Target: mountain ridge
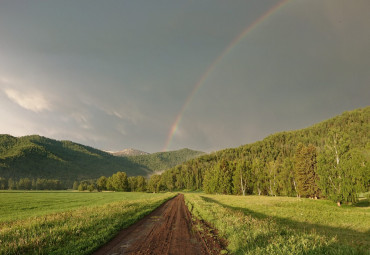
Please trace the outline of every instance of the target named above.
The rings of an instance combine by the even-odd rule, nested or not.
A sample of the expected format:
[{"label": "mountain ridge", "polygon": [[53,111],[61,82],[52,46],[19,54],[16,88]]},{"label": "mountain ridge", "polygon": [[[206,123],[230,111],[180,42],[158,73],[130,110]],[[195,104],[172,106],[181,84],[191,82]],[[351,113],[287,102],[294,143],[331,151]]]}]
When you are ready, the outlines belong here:
[{"label": "mountain ridge", "polygon": [[115,156],[130,156],[145,155],[149,155],[150,153],[139,150],[132,148],[127,148],[120,151],[107,151],[111,154]]}]

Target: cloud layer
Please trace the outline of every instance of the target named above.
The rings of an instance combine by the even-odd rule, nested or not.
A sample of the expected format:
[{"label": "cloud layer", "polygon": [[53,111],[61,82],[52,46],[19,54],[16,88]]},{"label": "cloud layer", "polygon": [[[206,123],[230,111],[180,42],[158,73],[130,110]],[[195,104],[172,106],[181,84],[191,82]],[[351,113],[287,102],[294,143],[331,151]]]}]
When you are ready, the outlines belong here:
[{"label": "cloud layer", "polygon": [[[0,1],[0,100],[0,132],[16,135],[38,134],[58,139],[67,139],[107,150],[119,150],[130,147],[150,152],[160,151],[164,146],[172,126],[195,85],[213,62],[242,31],[275,5],[279,1],[235,1],[231,4],[216,0],[212,5],[197,1],[158,1],[110,1],[103,3],[86,1],[56,2],[34,1],[30,2]],[[312,1],[290,1],[262,22],[225,56],[213,69],[184,112],[169,149],[189,148],[210,151],[252,142],[278,131],[302,128],[349,110],[368,105],[370,77],[368,69],[370,61],[369,1],[316,0]]]}]

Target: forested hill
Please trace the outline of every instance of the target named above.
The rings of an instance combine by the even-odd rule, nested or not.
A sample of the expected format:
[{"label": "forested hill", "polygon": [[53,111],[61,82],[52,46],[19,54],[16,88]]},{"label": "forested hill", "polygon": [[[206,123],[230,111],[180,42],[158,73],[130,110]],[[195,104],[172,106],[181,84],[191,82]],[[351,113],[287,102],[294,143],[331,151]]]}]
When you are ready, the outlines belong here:
[{"label": "forested hill", "polygon": [[153,171],[162,171],[180,164],[184,162],[197,157],[206,153],[199,151],[191,150],[187,148],[183,149],[174,151],[163,152],[159,152],[151,154],[145,155],[127,156],[129,160],[135,163],[145,167]]},{"label": "forested hill", "polygon": [[146,176],[151,174],[156,171],[167,169],[204,153],[187,149],[175,151],[162,152],[145,155],[122,157],[112,155],[109,153],[69,141],[59,141],[36,135],[20,137],[19,138],[8,135],[0,135],[0,178],[19,180],[21,178],[38,179],[36,178],[55,179],[63,181],[69,184],[76,180],[96,179],[102,176],[110,176],[119,171],[126,172],[128,176],[135,176],[139,175]]},{"label": "forested hill", "polygon": [[[238,194],[245,193],[253,194],[301,196],[322,196],[335,198],[342,196],[341,200],[350,200],[354,193],[364,190],[369,190],[370,179],[370,107],[345,112],[341,115],[304,129],[293,131],[276,133],[267,137],[261,141],[236,148],[223,150],[194,159],[173,168],[162,174],[161,179],[162,189],[201,189],[210,193]],[[306,180],[304,176],[309,176],[310,180]],[[346,186],[352,185],[351,189]]]},{"label": "forested hill", "polygon": [[0,177],[18,179],[27,177],[33,179],[40,178],[53,179],[57,179],[70,182],[76,180],[98,178],[103,175],[109,176],[118,171],[123,171],[130,175],[148,175],[151,171],[132,162],[128,159],[123,157],[116,157],[108,153],[86,146],[68,141],[59,141],[36,135],[20,137],[18,138],[8,135],[0,135]]}]

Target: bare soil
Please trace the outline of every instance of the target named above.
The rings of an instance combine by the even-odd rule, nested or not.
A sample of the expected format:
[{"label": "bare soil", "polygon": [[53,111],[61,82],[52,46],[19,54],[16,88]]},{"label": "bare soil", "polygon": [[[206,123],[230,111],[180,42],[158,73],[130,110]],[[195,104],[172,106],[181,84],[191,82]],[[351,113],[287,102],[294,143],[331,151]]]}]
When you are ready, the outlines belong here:
[{"label": "bare soil", "polygon": [[174,254],[179,255],[216,254],[220,254],[223,246],[221,242],[217,238],[213,230],[205,229],[206,225],[197,223],[193,221],[190,213],[184,202],[184,196],[181,194],[168,201],[138,222],[123,230],[114,238],[109,242],[96,251],[93,255],[143,254],[153,254],[157,255]]}]

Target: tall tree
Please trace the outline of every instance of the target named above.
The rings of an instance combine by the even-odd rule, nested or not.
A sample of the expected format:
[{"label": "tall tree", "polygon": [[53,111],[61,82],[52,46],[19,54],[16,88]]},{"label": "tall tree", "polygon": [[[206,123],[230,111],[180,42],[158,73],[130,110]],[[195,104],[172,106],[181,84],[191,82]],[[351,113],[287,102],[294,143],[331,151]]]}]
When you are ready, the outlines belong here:
[{"label": "tall tree", "polygon": [[294,167],[293,164],[294,164],[292,159],[287,157],[288,158],[285,158],[282,164],[282,170],[280,174],[279,180],[281,188],[280,195],[289,196],[293,196],[297,194],[295,181],[294,178],[294,170],[293,172]]},{"label": "tall tree", "polygon": [[161,180],[161,176],[159,175],[152,175],[149,180],[148,185],[149,192],[150,191],[154,193],[157,193],[161,191],[161,187],[162,185]]},{"label": "tall tree", "polygon": [[117,172],[117,173],[112,175],[112,185],[115,191],[128,191],[129,189],[127,176],[125,172]]},{"label": "tall tree", "polygon": [[128,179],[128,183],[129,191],[134,192],[136,191],[137,187],[137,180],[135,176],[132,176],[127,178]]},{"label": "tall tree", "polygon": [[319,190],[317,182],[318,182],[318,176],[316,172],[316,162],[317,164],[316,155],[316,149],[313,145],[305,146],[301,143],[297,147],[295,157],[295,177],[297,185],[297,188],[299,196],[317,198],[319,194]]},{"label": "tall tree", "polygon": [[142,192],[146,191],[146,181],[144,177],[142,176],[138,176],[136,177],[137,179],[137,190],[138,192]]},{"label": "tall tree", "polygon": [[103,176],[101,176],[97,181],[97,187],[98,191],[107,190],[107,181],[108,181],[107,177]]},{"label": "tall tree", "polygon": [[254,187],[255,185],[256,194],[261,195],[265,194],[266,188],[266,184],[267,178],[266,173],[264,170],[264,163],[261,159],[256,157],[253,161],[252,164],[252,170],[255,177],[255,182]]},{"label": "tall tree", "polygon": [[233,177],[233,180],[234,194],[242,194],[244,197],[247,192],[251,192],[253,188],[253,182],[252,165],[250,161],[245,159],[236,162],[235,169]]},{"label": "tall tree", "polygon": [[269,183],[269,192],[271,196],[276,196],[277,194],[277,180],[279,164],[277,161],[269,161],[267,165],[268,171],[269,177],[268,175]]},{"label": "tall tree", "polygon": [[[74,181],[73,186],[73,190],[78,190],[79,183],[76,181]],[[37,188],[37,185],[36,186]]]}]

